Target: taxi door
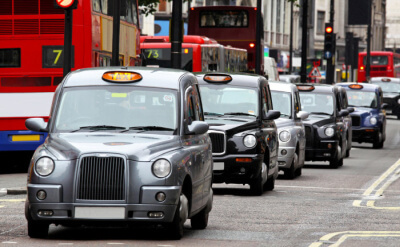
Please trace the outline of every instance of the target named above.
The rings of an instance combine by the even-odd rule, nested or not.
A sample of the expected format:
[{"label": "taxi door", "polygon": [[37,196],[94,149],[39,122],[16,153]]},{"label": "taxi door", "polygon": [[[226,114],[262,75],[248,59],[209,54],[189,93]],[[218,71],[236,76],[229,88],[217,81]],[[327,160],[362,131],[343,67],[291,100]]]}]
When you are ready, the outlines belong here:
[{"label": "taxi door", "polygon": [[[205,186],[205,171],[208,169],[212,170],[211,162],[206,158],[209,158],[207,154],[210,150],[208,150],[208,133],[199,135],[189,134],[184,136],[184,144],[190,153],[191,161],[190,173],[192,181],[192,207],[191,212],[195,211],[205,204],[203,202],[204,194],[204,189],[209,191],[209,187]],[[196,84],[193,84],[185,90],[185,100],[184,117],[185,125],[190,125],[194,121],[204,121],[203,116],[201,102]],[[211,183],[211,178],[209,182]]]}]

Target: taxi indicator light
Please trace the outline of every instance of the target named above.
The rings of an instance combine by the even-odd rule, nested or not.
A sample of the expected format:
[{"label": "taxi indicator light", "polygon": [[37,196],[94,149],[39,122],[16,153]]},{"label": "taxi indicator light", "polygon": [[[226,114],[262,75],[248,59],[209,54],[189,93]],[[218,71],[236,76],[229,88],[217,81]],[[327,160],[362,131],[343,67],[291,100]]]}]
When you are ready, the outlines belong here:
[{"label": "taxi indicator light", "polygon": [[103,74],[102,79],[109,82],[121,83],[125,83],[136,82],[142,79],[142,76],[139,74],[134,72],[118,71],[113,71],[111,72],[107,72]]},{"label": "taxi indicator light", "polygon": [[189,49],[184,49],[184,53],[187,54],[189,53]]},{"label": "taxi indicator light", "polygon": [[349,88],[354,89],[361,89],[364,87],[362,85],[358,84],[353,84],[349,85]]},{"label": "taxi indicator light", "polygon": [[299,91],[311,91],[315,89],[315,87],[311,85],[298,85],[297,87]]},{"label": "taxi indicator light", "polygon": [[223,83],[227,83],[231,81],[232,81],[232,77],[228,75],[218,74],[215,75],[211,74],[206,74],[203,79],[208,82]]},{"label": "taxi indicator light", "polygon": [[252,162],[252,158],[236,158],[236,162],[244,163],[248,163]]}]

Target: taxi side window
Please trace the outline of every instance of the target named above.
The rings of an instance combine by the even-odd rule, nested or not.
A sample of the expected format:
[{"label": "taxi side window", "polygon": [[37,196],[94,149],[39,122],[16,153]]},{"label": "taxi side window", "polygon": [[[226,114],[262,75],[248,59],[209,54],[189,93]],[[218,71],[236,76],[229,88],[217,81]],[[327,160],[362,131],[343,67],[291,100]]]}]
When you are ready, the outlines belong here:
[{"label": "taxi side window", "polygon": [[347,95],[348,94],[344,91],[342,95],[343,105],[343,109],[346,109],[348,106]]},{"label": "taxi side window", "polygon": [[294,95],[294,102],[295,112],[298,113],[301,109],[300,101],[299,97],[299,93],[297,91]]},{"label": "taxi side window", "polygon": [[270,109],[271,110],[273,107],[271,99],[271,95],[270,92],[266,86],[263,86],[262,89],[262,98],[263,110],[266,115]]},{"label": "taxi side window", "polygon": [[185,112],[186,116],[185,117],[189,126],[193,121],[203,121],[202,112],[200,101],[196,87],[189,87],[186,92],[186,101],[187,105],[186,106],[187,108]]}]

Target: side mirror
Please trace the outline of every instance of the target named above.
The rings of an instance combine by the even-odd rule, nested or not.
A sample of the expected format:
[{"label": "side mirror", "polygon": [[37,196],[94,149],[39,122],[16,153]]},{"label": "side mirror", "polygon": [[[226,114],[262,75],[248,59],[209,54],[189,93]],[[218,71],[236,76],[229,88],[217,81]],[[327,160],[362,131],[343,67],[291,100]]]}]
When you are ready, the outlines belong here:
[{"label": "side mirror", "polygon": [[263,117],[263,120],[273,120],[279,118],[281,113],[279,112],[281,111],[273,110],[269,110],[267,114],[265,114],[267,115]]},{"label": "side mirror", "polygon": [[348,116],[349,115],[349,111],[347,110],[341,110],[338,115],[340,117]]},{"label": "side mirror", "polygon": [[382,109],[386,109],[388,106],[388,104],[386,103],[382,103],[381,106]]},{"label": "side mirror", "polygon": [[306,119],[307,117],[308,119],[309,113],[305,111],[299,111],[297,114],[297,118],[300,118],[302,120]]},{"label": "side mirror", "polygon": [[47,125],[43,118],[30,118],[25,121],[25,126],[30,130],[37,132],[48,132]]},{"label": "side mirror", "polygon": [[193,121],[191,125],[188,125],[188,130],[186,134],[190,135],[191,134],[198,135],[206,133],[208,131],[209,127],[208,123],[207,123],[203,121]]},{"label": "side mirror", "polygon": [[353,107],[349,107],[348,106],[347,111],[350,113],[354,112],[355,109]]}]

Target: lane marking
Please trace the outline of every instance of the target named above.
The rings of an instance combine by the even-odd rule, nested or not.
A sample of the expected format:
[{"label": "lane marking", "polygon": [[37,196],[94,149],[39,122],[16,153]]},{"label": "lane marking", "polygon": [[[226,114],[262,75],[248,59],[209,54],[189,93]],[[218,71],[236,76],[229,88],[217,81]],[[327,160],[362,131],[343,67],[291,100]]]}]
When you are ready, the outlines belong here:
[{"label": "lane marking", "polygon": [[[308,246],[311,247],[319,247],[323,245],[328,245],[332,247],[337,247],[344,243],[347,239],[352,238],[378,238],[395,237],[399,237],[400,239],[400,231],[347,231],[343,232],[338,232],[330,233],[322,237],[317,241]],[[336,237],[340,237],[335,241],[331,240]]]},{"label": "lane marking", "polygon": [[19,242],[4,241],[6,242],[2,242],[2,244],[16,244]]},{"label": "lane marking", "polygon": [[25,199],[0,199],[0,202],[23,202],[27,199],[23,198]]},{"label": "lane marking", "polygon": [[375,181],[363,194],[363,198],[360,200],[353,200],[353,207],[369,208],[381,210],[400,210],[400,207],[379,207],[375,206],[375,202],[378,198],[382,197],[387,188],[400,177],[400,169],[398,169],[400,166],[400,159],[394,164]]}]

